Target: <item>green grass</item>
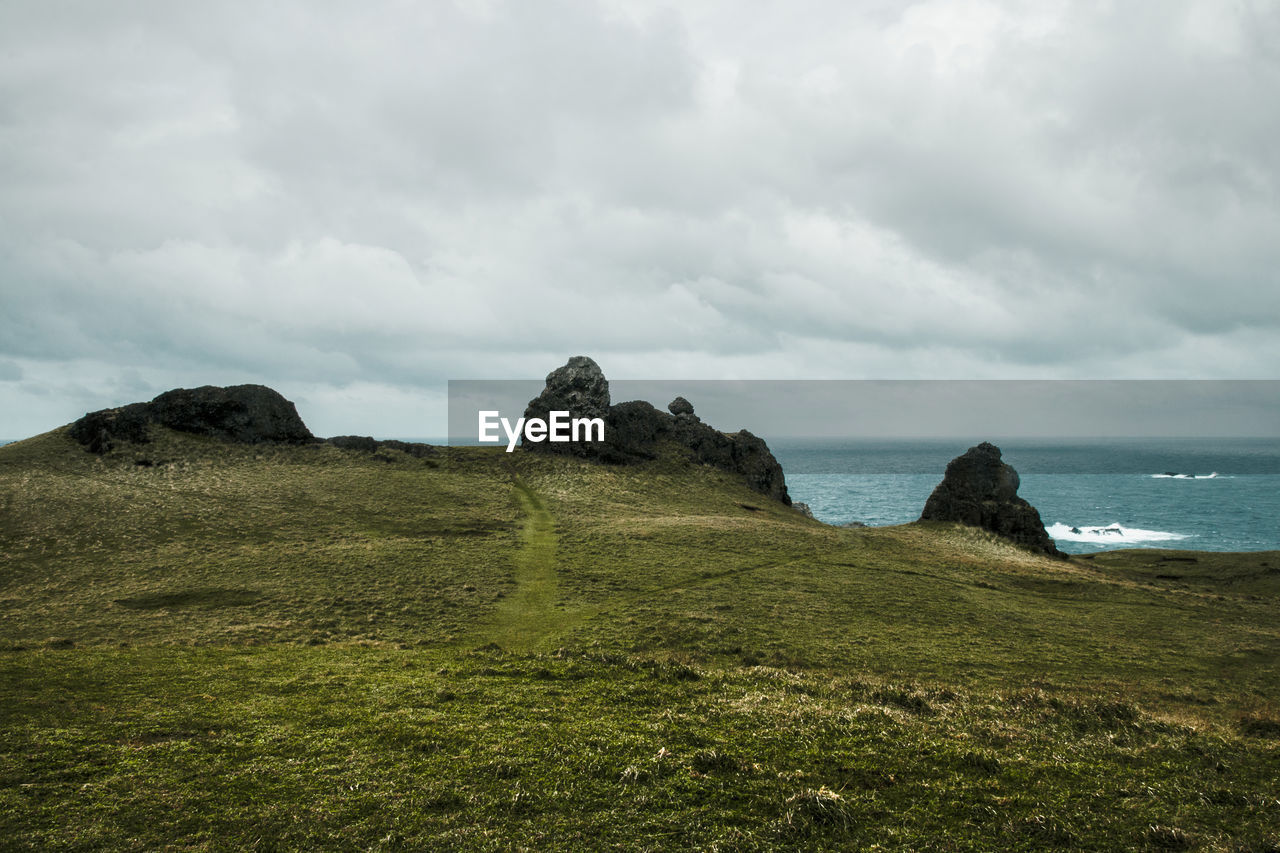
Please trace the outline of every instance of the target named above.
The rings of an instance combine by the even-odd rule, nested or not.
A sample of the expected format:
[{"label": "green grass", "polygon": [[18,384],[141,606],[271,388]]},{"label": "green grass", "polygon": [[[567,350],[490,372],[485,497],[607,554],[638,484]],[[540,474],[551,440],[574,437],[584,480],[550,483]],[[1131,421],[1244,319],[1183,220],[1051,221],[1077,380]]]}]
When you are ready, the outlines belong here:
[{"label": "green grass", "polygon": [[266,846],[345,849],[620,847],[631,849],[890,846],[935,849],[1142,849],[1158,826],[1196,846],[1264,850],[1280,820],[1274,788],[1277,742],[1153,719],[1122,699],[1077,699],[1028,688],[988,693],[766,668],[706,668],[648,658],[566,653],[550,656],[347,648],[162,649],[32,653],[8,660],[5,731],[1,834],[32,849]]},{"label": "green grass", "polygon": [[557,539],[554,519],[540,498],[517,477],[511,485],[524,513],[520,544],[514,555],[514,590],[499,602],[491,615],[480,620],[478,626],[464,638],[464,642],[480,644],[490,643],[504,649],[525,652],[533,651],[563,630],[568,620],[566,615],[557,609],[561,604],[557,567]]},{"label": "green grass", "polygon": [[454,448],[426,458],[312,447],[245,447],[161,431],[153,444],[91,457],[58,430],[0,450],[0,849],[871,849],[1156,849],[1275,850],[1280,843],[1279,555],[1130,551],[1060,561],[1037,558],[978,530],[945,525],[849,530],[826,527],[752,493],[726,473],[665,458],[627,469],[490,449]]}]

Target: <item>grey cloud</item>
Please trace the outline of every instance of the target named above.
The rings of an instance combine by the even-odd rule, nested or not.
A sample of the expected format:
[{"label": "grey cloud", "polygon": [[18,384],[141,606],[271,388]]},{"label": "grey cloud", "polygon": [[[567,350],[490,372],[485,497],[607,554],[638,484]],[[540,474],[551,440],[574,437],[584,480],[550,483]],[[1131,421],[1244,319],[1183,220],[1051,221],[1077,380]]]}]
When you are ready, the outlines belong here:
[{"label": "grey cloud", "polygon": [[[616,376],[795,377],[1272,377],[1278,372],[1280,114],[1267,107],[1280,82],[1280,12],[1265,4],[1173,3],[1080,4],[1002,3],[686,3],[665,11],[623,1],[475,2],[418,5],[85,3],[7,4],[0,13],[0,364],[17,364],[22,382],[0,390],[9,432],[34,431],[55,413],[14,395],[37,378],[85,409],[106,397],[199,382],[261,381],[300,388],[343,425],[342,400],[377,416],[379,398],[407,424],[448,377],[540,376],[574,352],[592,353]],[[133,370],[134,387],[112,382]]]}]

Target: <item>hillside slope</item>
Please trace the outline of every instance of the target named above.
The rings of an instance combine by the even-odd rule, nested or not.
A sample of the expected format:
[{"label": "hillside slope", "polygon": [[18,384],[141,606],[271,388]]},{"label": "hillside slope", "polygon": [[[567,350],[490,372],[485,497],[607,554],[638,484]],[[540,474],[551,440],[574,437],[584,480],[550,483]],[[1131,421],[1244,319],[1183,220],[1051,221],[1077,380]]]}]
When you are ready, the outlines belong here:
[{"label": "hillside slope", "polygon": [[1032,555],[981,531],[936,523],[851,531],[822,525],[752,491],[725,471],[662,459],[616,468],[565,457],[455,447],[418,458],[393,449],[372,453],[327,446],[240,445],[159,429],[152,444],[87,454],[62,429],[0,449],[0,660],[5,680],[2,832],[27,847],[220,846],[227,838],[360,849],[449,843],[472,847],[685,846],[923,846],[945,838],[957,848],[1072,846],[1266,846],[1280,810],[1267,788],[1277,766],[1280,555],[1122,552],[1063,561]]}]

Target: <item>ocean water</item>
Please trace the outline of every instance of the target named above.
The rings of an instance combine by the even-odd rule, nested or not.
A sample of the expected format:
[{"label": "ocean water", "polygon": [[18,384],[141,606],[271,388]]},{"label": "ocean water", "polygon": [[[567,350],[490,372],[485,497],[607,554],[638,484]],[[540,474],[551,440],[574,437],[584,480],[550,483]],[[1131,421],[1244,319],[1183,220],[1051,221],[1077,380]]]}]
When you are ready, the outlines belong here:
[{"label": "ocean water", "polygon": [[[1082,553],[1124,547],[1151,547],[1225,551],[1280,550],[1280,439],[1160,439],[1040,440],[995,441],[1021,478],[1019,494],[1038,509],[1048,531],[1063,552]],[[857,521],[874,526],[899,524],[917,520],[929,495],[941,479],[947,463],[977,441],[773,439],[769,445],[783,466],[792,500],[808,503],[817,519],[834,524]]]}]

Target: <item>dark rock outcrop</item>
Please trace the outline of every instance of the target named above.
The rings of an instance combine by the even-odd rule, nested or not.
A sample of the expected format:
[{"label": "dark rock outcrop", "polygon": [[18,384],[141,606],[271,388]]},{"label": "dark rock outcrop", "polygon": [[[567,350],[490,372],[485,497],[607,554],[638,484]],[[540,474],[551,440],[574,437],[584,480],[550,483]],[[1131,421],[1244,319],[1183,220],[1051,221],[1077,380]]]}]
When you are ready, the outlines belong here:
[{"label": "dark rock outcrop", "polygon": [[985,442],[971,448],[948,464],[944,476],[927,501],[920,520],[956,522],[989,530],[1031,550],[1057,557],[1064,557],[1047,533],[1037,510],[1016,494],[1020,483],[1016,470],[1001,460],[1001,450],[991,443]]},{"label": "dark rock outcrop", "polygon": [[241,385],[227,387],[205,386],[193,389],[175,389],[159,395],[149,405],[154,422],[180,431],[210,436],[241,443],[277,442],[294,443],[310,442],[314,438],[299,416],[294,405],[273,389],[260,385]]},{"label": "dark rock outcrop", "polygon": [[639,462],[656,458],[658,454],[658,445],[662,440],[671,436],[674,426],[674,417],[662,412],[646,401],[627,401],[610,407],[605,416],[606,429],[604,443],[590,446],[593,453],[606,462],[620,463]]},{"label": "dark rock outcrop", "polygon": [[111,449],[117,441],[144,443],[149,441],[149,426],[151,422],[147,412],[147,404],[137,403],[121,407],[88,413],[70,426],[70,435],[92,453],[101,454]]},{"label": "dark rock outcrop", "polygon": [[609,385],[598,365],[590,358],[575,355],[567,364],[549,374],[543,391],[529,403],[523,416],[546,419],[550,411],[569,411],[572,418],[602,418],[605,424],[605,441],[554,442],[522,440],[522,447],[539,452],[568,454],[613,464],[636,463],[656,458],[665,443],[682,449],[692,461],[739,474],[753,489],[790,505],[782,469],[763,440],[744,429],[734,433],[723,433],[701,422],[688,401],[679,396],[670,404],[671,414],[660,411],[646,401],[631,401],[610,405]]},{"label": "dark rock outcrop", "polygon": [[70,435],[92,452],[105,453],[118,441],[141,443],[149,442],[149,426],[156,424],[180,431],[242,443],[278,442],[289,443],[307,443],[315,440],[299,416],[294,405],[273,389],[260,385],[240,385],[227,387],[205,386],[193,389],[175,389],[161,394],[148,403],[140,403],[89,413],[71,425]]},{"label": "dark rock outcrop", "polygon": [[682,396],[678,396],[668,404],[668,411],[672,414],[677,416],[682,415],[694,415],[694,408],[690,402]]},{"label": "dark rock outcrop", "polygon": [[336,436],[326,439],[327,443],[331,444],[341,449],[373,453],[379,448],[379,442],[370,436],[345,435],[343,436]]},{"label": "dark rock outcrop", "polygon": [[525,413],[526,418],[546,418],[549,412],[555,410],[572,412],[574,417],[602,417],[607,413],[611,402],[608,382],[599,366],[593,359],[583,356],[574,356],[564,365],[548,374],[544,389],[537,397],[530,401]]},{"label": "dark rock outcrop", "polygon": [[416,442],[406,442],[394,439],[378,440],[368,436],[346,435],[348,436],[337,436],[326,439],[327,443],[342,449],[373,453],[380,450],[397,450],[416,458],[424,458],[438,455],[440,451],[437,447],[429,444]]},{"label": "dark rock outcrop", "polygon": [[378,441],[379,449],[385,449],[397,450],[416,458],[423,458],[438,455],[440,451],[437,446],[419,442],[407,442],[393,439]]},{"label": "dark rock outcrop", "polygon": [[[595,360],[584,356],[573,356],[566,364],[547,375],[543,391],[528,403],[524,415],[525,421],[536,418],[546,421],[551,411],[569,411],[574,418],[601,418],[608,422],[611,407],[608,382]],[[597,458],[602,450],[590,441],[533,443],[522,439],[522,445],[547,453]],[[607,461],[626,461],[611,458]]]}]

